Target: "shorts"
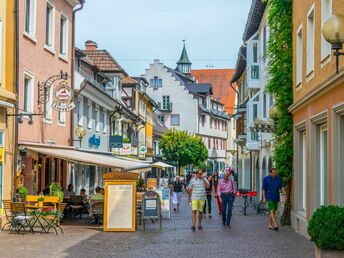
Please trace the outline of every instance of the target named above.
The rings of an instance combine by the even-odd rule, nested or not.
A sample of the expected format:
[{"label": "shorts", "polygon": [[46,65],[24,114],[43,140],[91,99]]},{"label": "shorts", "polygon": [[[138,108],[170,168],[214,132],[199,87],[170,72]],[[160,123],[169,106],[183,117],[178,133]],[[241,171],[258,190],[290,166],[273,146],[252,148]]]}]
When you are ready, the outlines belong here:
[{"label": "shorts", "polygon": [[278,202],[270,201],[268,201],[268,210],[270,211],[274,210],[275,212],[278,208]]},{"label": "shorts", "polygon": [[196,211],[203,212],[203,209],[205,204],[205,200],[192,200],[192,211]]}]

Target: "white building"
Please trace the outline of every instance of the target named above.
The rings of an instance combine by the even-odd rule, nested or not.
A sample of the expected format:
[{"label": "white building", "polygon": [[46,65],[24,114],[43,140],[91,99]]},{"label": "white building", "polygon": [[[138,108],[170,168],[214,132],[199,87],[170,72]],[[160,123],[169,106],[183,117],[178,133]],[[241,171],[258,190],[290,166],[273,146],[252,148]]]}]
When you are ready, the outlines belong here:
[{"label": "white building", "polygon": [[180,59],[177,63],[177,69],[173,69],[166,66],[158,60],[154,60],[154,63],[150,65],[150,68],[146,70],[145,77],[151,84],[147,89],[147,94],[160,106],[156,113],[160,121],[169,128],[174,128],[178,130],[184,130],[190,133],[200,135],[203,139],[209,153],[208,160],[209,171],[221,170],[225,167],[226,155],[227,123],[229,118],[222,104],[216,101],[211,99],[212,93],[212,88],[211,84],[204,84],[196,83],[191,76],[191,65],[184,45]]}]

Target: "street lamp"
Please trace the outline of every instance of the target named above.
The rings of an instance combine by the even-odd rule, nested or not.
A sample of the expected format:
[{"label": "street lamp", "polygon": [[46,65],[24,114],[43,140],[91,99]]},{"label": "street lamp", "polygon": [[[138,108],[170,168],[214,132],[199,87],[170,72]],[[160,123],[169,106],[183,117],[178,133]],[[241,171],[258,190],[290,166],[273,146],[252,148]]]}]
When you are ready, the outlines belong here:
[{"label": "street lamp", "polygon": [[328,18],[325,21],[322,27],[322,33],[326,41],[330,42],[333,50],[334,50],[334,54],[336,57],[336,71],[338,75],[339,69],[339,56],[344,55],[344,52],[340,52],[339,49],[340,51],[343,47],[344,39],[344,16],[342,15],[333,15]]},{"label": "street lamp", "polygon": [[82,127],[77,127],[75,130],[75,134],[78,138],[78,140],[73,140],[75,141],[79,141],[80,143],[80,147],[81,149],[82,139],[85,137],[86,133],[86,129]]}]

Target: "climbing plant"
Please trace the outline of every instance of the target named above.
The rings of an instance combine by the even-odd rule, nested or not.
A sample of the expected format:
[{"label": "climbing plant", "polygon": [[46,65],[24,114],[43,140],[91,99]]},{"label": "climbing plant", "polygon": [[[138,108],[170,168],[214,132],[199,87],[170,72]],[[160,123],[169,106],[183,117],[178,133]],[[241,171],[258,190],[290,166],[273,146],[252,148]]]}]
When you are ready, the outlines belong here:
[{"label": "climbing plant", "polygon": [[[290,197],[293,166],[293,123],[292,116],[288,109],[293,102],[293,89],[292,66],[293,61],[292,38],[292,0],[269,0],[267,7],[269,11],[268,16],[268,23],[270,30],[270,37],[268,47],[268,65],[269,81],[266,88],[274,97],[277,110],[275,120],[275,129],[274,136],[275,144],[273,156],[279,174],[283,179],[288,193],[288,197]],[[281,220],[282,224],[290,224],[290,198],[288,198],[288,202],[284,213]]]}]

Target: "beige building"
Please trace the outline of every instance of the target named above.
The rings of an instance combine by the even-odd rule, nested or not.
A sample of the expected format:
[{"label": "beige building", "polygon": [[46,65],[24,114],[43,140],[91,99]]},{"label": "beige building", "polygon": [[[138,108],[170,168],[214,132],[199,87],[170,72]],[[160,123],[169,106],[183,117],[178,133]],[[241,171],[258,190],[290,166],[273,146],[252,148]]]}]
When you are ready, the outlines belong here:
[{"label": "beige building", "polygon": [[295,229],[307,236],[307,224],[314,211],[321,206],[333,204],[344,205],[344,158],[344,59],[340,58],[339,71],[336,75],[336,61],[332,53],[331,46],[323,37],[321,31],[323,22],[333,14],[344,15],[344,2],[340,0],[293,0],[293,84],[294,102],[290,109],[293,115],[294,127],[294,172],[292,224]]}]

